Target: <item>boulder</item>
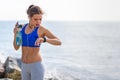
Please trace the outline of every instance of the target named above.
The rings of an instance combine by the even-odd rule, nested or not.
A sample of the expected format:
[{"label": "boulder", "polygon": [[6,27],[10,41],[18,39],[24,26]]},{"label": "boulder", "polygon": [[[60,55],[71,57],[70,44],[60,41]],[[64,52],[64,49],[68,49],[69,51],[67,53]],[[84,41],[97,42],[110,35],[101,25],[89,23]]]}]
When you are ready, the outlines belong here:
[{"label": "boulder", "polygon": [[4,76],[5,69],[4,68],[4,64],[0,62],[0,78],[3,78]]},{"label": "boulder", "polygon": [[12,80],[14,79],[7,78],[4,78],[0,79],[1,80]]},{"label": "boulder", "polygon": [[21,80],[21,70],[20,63],[21,65],[20,60],[21,59],[17,59],[12,57],[8,57],[5,62],[4,65],[5,70],[5,74],[4,77],[6,78],[10,78],[14,80]]}]

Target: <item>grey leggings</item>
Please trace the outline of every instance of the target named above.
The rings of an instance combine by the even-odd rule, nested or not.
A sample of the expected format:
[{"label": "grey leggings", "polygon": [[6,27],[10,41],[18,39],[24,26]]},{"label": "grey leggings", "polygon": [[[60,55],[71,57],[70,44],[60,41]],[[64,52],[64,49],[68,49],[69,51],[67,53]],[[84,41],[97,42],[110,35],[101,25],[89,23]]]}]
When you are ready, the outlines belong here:
[{"label": "grey leggings", "polygon": [[22,80],[43,80],[44,76],[44,68],[41,62],[34,62],[36,63],[25,64],[27,63],[22,63],[22,72],[21,70],[22,74],[21,72],[22,77]]}]

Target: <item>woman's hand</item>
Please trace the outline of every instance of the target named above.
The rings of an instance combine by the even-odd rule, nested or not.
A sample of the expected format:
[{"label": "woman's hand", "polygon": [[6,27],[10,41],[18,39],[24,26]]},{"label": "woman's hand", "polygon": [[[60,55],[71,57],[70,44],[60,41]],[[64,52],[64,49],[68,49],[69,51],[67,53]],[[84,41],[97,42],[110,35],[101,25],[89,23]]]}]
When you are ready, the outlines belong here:
[{"label": "woman's hand", "polygon": [[15,35],[16,33],[19,29],[17,28],[18,24],[18,21],[15,25],[14,30],[13,31]]},{"label": "woman's hand", "polygon": [[13,28],[14,35],[14,39],[13,43],[15,50],[18,50],[20,46],[17,46],[16,43],[16,32],[20,29],[17,28],[18,24],[18,21],[15,25],[14,30]]},{"label": "woman's hand", "polygon": [[35,45],[38,46],[42,43],[43,43],[44,39],[42,38],[37,38],[36,42],[35,40]]}]

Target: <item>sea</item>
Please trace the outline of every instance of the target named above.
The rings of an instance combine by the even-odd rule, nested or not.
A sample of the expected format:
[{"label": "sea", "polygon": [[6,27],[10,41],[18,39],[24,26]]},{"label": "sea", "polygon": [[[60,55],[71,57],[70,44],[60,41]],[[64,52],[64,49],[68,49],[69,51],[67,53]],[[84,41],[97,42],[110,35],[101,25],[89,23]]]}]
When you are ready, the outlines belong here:
[{"label": "sea", "polygon": [[[43,20],[42,25],[48,29],[61,40],[62,44],[61,46],[56,46],[46,43],[42,43],[40,49],[41,47],[41,55],[43,60],[42,62],[45,68],[45,79],[50,80],[120,80],[120,22],[118,21],[113,21],[115,22],[109,21],[44,21]],[[7,57],[9,56],[14,57],[21,58],[21,47],[20,49],[16,51],[13,46],[13,29],[15,25],[16,21],[0,21],[0,61],[4,63]],[[19,21],[20,24],[24,24],[28,22],[23,20],[24,21]]]}]

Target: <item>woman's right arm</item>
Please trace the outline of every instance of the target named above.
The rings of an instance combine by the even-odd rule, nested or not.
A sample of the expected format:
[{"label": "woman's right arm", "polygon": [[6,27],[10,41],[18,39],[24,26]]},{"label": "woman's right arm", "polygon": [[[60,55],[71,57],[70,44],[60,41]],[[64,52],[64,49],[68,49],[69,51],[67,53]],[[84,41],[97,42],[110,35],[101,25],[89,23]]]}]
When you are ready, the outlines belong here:
[{"label": "woman's right arm", "polygon": [[19,46],[17,46],[16,43],[16,33],[18,30],[17,26],[16,28],[17,24],[17,22],[13,31],[14,32],[14,36],[13,45],[15,50],[17,50],[21,47]]}]

